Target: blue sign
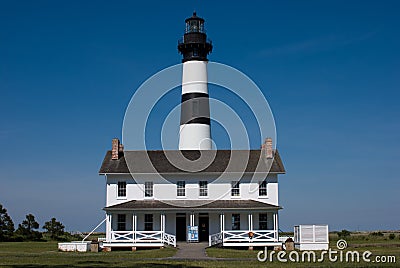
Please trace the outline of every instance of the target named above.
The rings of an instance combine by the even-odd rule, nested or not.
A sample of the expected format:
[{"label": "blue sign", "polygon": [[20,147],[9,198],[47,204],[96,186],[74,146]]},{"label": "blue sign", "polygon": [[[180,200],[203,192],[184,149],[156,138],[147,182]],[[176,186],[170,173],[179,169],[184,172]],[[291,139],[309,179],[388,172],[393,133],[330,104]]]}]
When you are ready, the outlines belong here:
[{"label": "blue sign", "polygon": [[198,226],[188,226],[187,228],[188,232],[187,241],[190,242],[198,242]]}]

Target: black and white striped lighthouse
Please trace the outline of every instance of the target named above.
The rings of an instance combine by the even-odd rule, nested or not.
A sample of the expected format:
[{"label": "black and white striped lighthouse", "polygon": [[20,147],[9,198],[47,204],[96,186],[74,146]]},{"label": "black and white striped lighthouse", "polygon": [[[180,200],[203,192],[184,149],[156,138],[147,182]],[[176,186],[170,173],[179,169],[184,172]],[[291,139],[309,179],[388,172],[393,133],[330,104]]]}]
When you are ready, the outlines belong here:
[{"label": "black and white striped lighthouse", "polygon": [[178,48],[179,52],[183,55],[182,95],[181,108],[180,133],[179,140],[179,150],[208,150],[212,149],[212,145],[210,127],[210,115],[208,90],[207,65],[208,61],[207,56],[212,50],[212,43],[207,38],[204,27],[204,20],[196,15],[195,11],[192,17],[185,19],[186,27],[183,39],[179,41]]}]

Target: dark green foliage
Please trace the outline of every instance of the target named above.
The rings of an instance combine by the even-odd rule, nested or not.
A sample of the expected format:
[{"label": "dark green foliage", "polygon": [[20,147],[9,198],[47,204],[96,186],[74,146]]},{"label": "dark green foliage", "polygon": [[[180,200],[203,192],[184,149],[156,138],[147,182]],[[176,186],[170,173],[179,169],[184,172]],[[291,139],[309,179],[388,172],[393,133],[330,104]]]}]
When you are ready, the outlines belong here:
[{"label": "dark green foliage", "polygon": [[11,218],[8,214],[6,209],[0,204],[0,241],[9,241],[12,239],[14,230],[14,224]]},{"label": "dark green foliage", "polygon": [[385,235],[383,233],[378,231],[379,232],[373,232],[368,235],[372,236],[382,237]]},{"label": "dark green foliage", "polygon": [[50,236],[51,239],[58,240],[64,235],[64,230],[65,226],[60,222],[59,222],[54,218],[52,218],[52,219],[44,224],[43,229],[47,230],[47,232]]},{"label": "dark green foliage", "polygon": [[345,229],[337,233],[338,237],[341,238],[349,237],[351,234],[351,232],[347,230],[346,231]]},{"label": "dark green foliage", "polygon": [[392,233],[389,235],[389,239],[392,240],[395,238],[395,234]]},{"label": "dark green foliage", "polygon": [[26,219],[22,221],[22,223],[18,225],[18,228],[16,232],[16,239],[19,240],[21,239],[25,241],[34,241],[41,240],[42,236],[41,232],[34,230],[39,228],[39,224],[35,219],[34,215],[30,214],[28,214],[27,216],[26,214]]}]

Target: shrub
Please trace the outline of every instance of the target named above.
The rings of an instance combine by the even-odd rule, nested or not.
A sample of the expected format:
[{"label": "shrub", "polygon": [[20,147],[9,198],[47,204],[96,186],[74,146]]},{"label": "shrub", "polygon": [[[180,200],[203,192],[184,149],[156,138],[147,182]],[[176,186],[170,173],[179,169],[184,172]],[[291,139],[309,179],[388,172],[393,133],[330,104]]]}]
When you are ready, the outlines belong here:
[{"label": "shrub", "polygon": [[378,232],[374,232],[370,233],[371,236],[382,237],[385,235],[381,232],[379,230]]},{"label": "shrub", "polygon": [[341,238],[349,237],[351,234],[351,232],[347,230],[346,231],[345,229],[337,233],[338,237]]},{"label": "shrub", "polygon": [[392,233],[389,235],[389,239],[392,240],[395,238],[395,234]]}]

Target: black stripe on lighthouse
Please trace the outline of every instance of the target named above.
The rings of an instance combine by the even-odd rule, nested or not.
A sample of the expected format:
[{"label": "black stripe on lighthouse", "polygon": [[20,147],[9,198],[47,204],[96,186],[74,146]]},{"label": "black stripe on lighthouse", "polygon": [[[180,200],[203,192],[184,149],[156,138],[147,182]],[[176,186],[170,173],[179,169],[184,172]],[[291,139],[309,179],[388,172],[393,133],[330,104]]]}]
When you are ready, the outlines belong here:
[{"label": "black stripe on lighthouse", "polygon": [[210,118],[209,99],[209,95],[205,93],[191,92],[193,93],[186,93],[182,95],[181,108],[181,116],[180,125],[189,124],[195,124],[193,123],[210,125]]}]

